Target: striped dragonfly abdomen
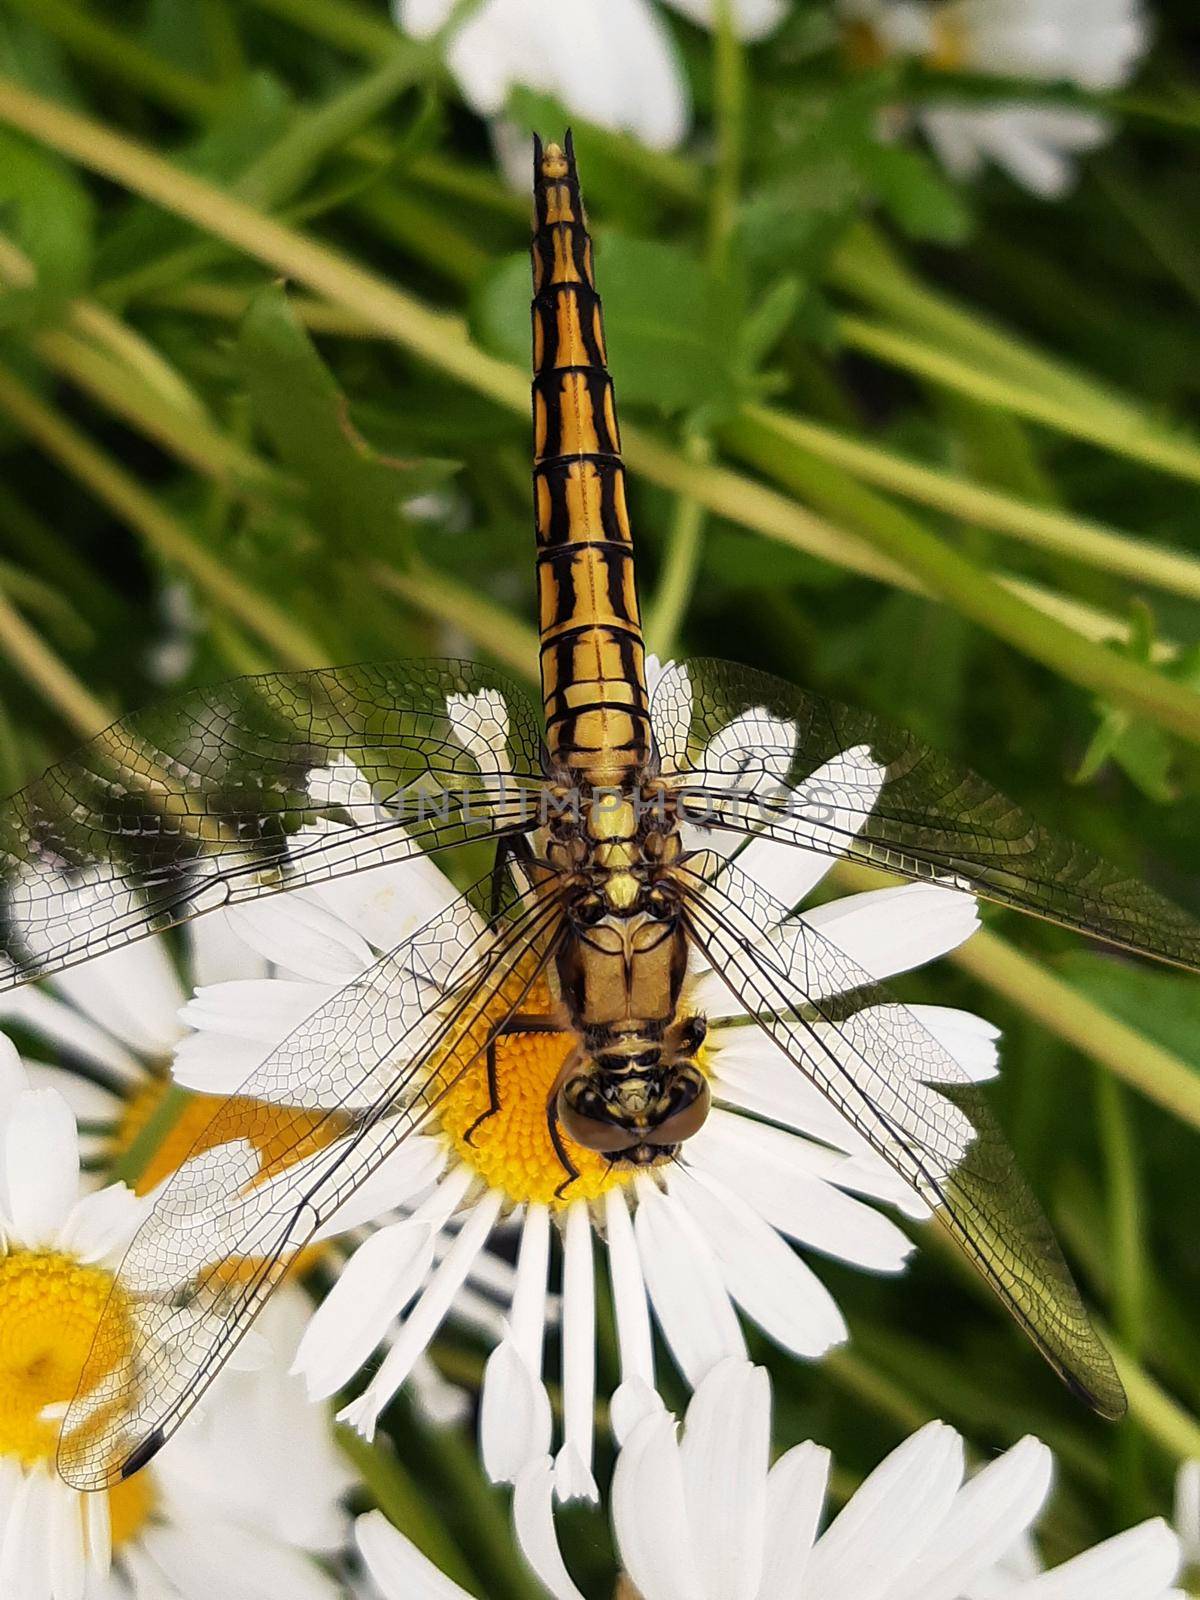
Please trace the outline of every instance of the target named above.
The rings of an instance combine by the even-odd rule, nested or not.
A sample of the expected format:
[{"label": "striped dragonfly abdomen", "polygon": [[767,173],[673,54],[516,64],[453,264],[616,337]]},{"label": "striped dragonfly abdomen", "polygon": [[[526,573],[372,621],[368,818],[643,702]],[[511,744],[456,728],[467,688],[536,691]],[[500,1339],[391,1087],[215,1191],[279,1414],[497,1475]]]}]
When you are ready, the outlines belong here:
[{"label": "striped dragonfly abdomen", "polygon": [[535,229],[532,247],[534,298],[532,304],[533,343],[534,487],[542,683],[548,749],[553,765],[595,786],[623,785],[648,763],[650,729],[642,636],[613,385],[607,369],[601,303],[595,288],[590,240],[582,205],[570,133],[562,146],[535,147]]}]

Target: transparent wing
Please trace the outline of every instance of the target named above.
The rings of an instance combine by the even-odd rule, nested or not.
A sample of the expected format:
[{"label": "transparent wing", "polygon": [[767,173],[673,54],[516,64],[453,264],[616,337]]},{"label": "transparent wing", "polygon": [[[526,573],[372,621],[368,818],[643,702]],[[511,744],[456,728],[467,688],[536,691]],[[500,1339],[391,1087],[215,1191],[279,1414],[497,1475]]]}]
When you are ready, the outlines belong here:
[{"label": "transparent wing", "polygon": [[850,858],[914,878],[939,880],[1141,953],[1200,970],[1200,923],[1143,883],[1069,840],[1055,837],[983,779],[918,739],[862,710],[837,705],[762,673],[718,660],[697,660],[667,669],[652,698],[651,719],[664,770],[683,776],[691,815],[721,830],[759,831],[774,839]]},{"label": "transparent wing", "polygon": [[449,661],[373,665],[244,678],[164,702],[121,721],[0,807],[0,988],[55,971],[223,905],[515,828],[542,771],[539,724],[521,692],[502,676],[474,664]]},{"label": "transparent wing", "polygon": [[1066,1383],[1102,1415],[1118,1418],[1125,1410],[1125,1396],[1113,1364],[1092,1326],[1056,1241],[980,1091],[913,1015],[813,928],[795,917],[737,868],[706,852],[683,867],[689,932],[711,965],[748,1013],[869,1143],[920,1195]]},{"label": "transparent wing", "polygon": [[457,902],[324,1004],[270,1054],[216,1119],[191,1156],[165,1184],[129,1249],[104,1311],[60,1438],[58,1468],[68,1484],[88,1491],[110,1486],[140,1469],[172,1434],[224,1364],[302,1247],[425,1119],[451,1085],[476,1062],[497,1030],[516,1009],[552,954],[560,928],[559,899],[552,880],[511,914],[487,920],[466,898]]}]

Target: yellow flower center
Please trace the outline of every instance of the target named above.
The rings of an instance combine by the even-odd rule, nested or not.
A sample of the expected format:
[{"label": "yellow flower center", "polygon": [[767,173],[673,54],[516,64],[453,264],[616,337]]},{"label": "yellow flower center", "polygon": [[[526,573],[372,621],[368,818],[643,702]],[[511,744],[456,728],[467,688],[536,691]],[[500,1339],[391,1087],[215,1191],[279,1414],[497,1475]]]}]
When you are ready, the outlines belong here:
[{"label": "yellow flower center", "polygon": [[925,63],[930,69],[951,72],[961,71],[967,64],[969,39],[967,30],[962,20],[952,17],[937,17],[933,23],[933,47],[925,57]]},{"label": "yellow flower center", "polygon": [[[62,1252],[17,1250],[0,1257],[0,1455],[15,1459],[24,1468],[53,1464],[61,1415],[44,1416],[46,1408],[61,1408],[74,1397],[99,1319],[113,1288],[112,1274],[100,1267],[82,1264]],[[110,1492],[110,1512],[114,1547],[136,1536],[154,1510],[153,1482],[144,1474]],[[130,1346],[127,1321],[119,1320],[115,1326],[123,1332],[114,1348],[114,1365],[127,1359]]]},{"label": "yellow flower center", "polygon": [[489,1116],[490,1099],[486,1063],[470,1069],[438,1104],[442,1130],[461,1160],[492,1188],[500,1190],[512,1203],[542,1203],[561,1208],[577,1199],[593,1200],[630,1180],[633,1170],[612,1165],[604,1156],[577,1145],[560,1133],[564,1152],[578,1176],[560,1195],[570,1176],[553,1145],[547,1117],[547,1100],[562,1066],[575,1041],[570,1034],[538,1032],[506,1034],[496,1042],[497,1111]]},{"label": "yellow flower center", "polygon": [[[934,16],[931,23],[932,39],[930,47],[921,57],[924,66],[933,71],[958,72],[968,65],[969,37],[965,24],[957,16]],[[846,58],[852,68],[864,71],[880,68],[895,52],[874,24],[864,19],[848,22],[843,31],[843,47]]]},{"label": "yellow flower center", "polygon": [[[498,1109],[492,1111],[485,1055],[437,1102],[441,1130],[462,1162],[492,1188],[500,1191],[513,1203],[540,1203],[560,1208],[578,1199],[593,1200],[631,1180],[632,1169],[612,1165],[604,1156],[575,1144],[560,1130],[563,1151],[579,1176],[572,1182],[553,1144],[547,1114],[548,1099],[564,1062],[577,1041],[569,1032],[504,1033],[496,1041],[495,1058]],[[537,980],[521,1008],[527,1015],[541,1017],[550,1013],[550,996],[545,980]]]},{"label": "yellow flower center", "polygon": [[843,36],[843,46],[847,60],[853,68],[863,71],[876,68],[884,64],[888,58],[888,51],[876,28],[869,21],[857,20],[846,24]]},{"label": "yellow flower center", "polygon": [[[302,1111],[238,1096],[227,1099],[194,1093],[159,1143],[134,1185],[138,1195],[145,1195],[192,1156],[234,1140],[247,1139],[261,1156],[264,1181],[331,1143],[345,1128],[345,1119],[315,1111]],[[171,1081],[165,1073],[155,1075],[127,1101],[114,1134],[111,1153],[114,1157],[127,1152],[160,1105]]]}]

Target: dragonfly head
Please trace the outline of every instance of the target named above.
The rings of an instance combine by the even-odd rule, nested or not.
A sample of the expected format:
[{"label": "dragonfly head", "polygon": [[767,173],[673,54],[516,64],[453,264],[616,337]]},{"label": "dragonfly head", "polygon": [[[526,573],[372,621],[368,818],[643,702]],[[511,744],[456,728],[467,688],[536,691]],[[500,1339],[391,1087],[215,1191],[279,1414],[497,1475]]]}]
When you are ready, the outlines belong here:
[{"label": "dragonfly head", "polygon": [[636,1055],[601,1056],[576,1068],[560,1085],[556,1102],[557,1116],[568,1137],[583,1147],[607,1155],[611,1160],[649,1166],[675,1153],[682,1142],[696,1133],[706,1120],[712,1099],[705,1075],[693,1061],[664,1060],[659,1045],[651,1045]]}]

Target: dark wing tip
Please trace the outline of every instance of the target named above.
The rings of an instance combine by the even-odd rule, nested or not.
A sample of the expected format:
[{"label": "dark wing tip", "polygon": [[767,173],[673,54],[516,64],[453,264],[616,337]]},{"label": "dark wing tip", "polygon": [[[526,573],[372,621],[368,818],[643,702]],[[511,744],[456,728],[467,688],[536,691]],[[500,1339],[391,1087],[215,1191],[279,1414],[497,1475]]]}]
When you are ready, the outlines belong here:
[{"label": "dark wing tip", "polygon": [[165,1444],[166,1436],[164,1429],[159,1427],[146,1437],[122,1462],[119,1469],[120,1481],[128,1480],[146,1466]]},{"label": "dark wing tip", "polygon": [[1103,1383],[1098,1382],[1090,1383],[1083,1380],[1076,1374],[1060,1368],[1060,1374],[1068,1390],[1104,1420],[1118,1423],[1128,1414],[1128,1400],[1126,1392],[1114,1366],[1103,1377]]}]

